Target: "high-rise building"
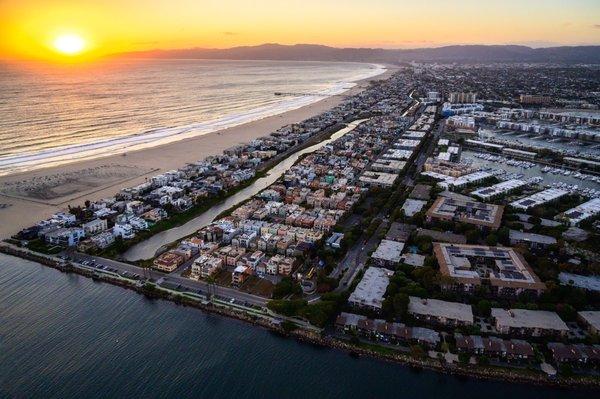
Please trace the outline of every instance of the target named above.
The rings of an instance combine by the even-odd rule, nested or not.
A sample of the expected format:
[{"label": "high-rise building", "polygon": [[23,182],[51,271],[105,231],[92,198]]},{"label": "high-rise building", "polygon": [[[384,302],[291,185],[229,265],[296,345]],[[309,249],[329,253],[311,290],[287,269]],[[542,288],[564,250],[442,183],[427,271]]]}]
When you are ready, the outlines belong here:
[{"label": "high-rise building", "polygon": [[475,103],[477,98],[477,93],[469,92],[451,92],[448,97],[449,102],[452,103]]}]

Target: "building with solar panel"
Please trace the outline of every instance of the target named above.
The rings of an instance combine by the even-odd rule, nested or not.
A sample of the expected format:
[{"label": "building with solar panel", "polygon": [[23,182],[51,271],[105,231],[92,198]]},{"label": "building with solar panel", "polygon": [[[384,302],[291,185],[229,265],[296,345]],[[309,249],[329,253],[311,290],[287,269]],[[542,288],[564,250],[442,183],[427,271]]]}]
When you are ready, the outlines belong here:
[{"label": "building with solar panel", "polygon": [[494,247],[475,245],[467,245],[443,243],[434,243],[434,253],[440,266],[440,274],[449,277],[449,282],[443,285],[441,289],[458,291],[464,293],[471,293],[480,288],[487,287],[491,296],[504,297],[512,297],[525,293],[539,295],[545,290],[545,286],[524,259],[513,248],[505,247]]},{"label": "building with solar panel", "polygon": [[489,204],[464,199],[443,197],[438,197],[426,214],[427,221],[454,221],[474,225],[483,230],[497,230],[501,224],[504,207],[499,205]]}]

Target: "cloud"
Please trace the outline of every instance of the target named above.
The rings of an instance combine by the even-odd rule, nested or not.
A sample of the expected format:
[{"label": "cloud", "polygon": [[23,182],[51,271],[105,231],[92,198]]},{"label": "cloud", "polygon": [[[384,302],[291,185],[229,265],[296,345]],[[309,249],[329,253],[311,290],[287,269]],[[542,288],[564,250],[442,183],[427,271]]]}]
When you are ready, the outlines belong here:
[{"label": "cloud", "polygon": [[221,33],[224,33],[222,34],[228,36],[232,36],[239,35],[239,33],[238,32],[226,31]]},{"label": "cloud", "polygon": [[596,29],[600,29],[600,24],[596,24],[592,26],[592,27]]}]

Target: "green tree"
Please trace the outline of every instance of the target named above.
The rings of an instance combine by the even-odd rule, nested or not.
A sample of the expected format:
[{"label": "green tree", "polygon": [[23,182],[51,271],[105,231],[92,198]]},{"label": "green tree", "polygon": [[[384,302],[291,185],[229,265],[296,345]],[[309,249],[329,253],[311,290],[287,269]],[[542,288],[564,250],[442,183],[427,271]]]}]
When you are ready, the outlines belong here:
[{"label": "green tree", "polygon": [[483,299],[478,302],[476,306],[476,310],[478,314],[479,315],[483,317],[489,317],[491,313],[491,310],[492,306],[490,302],[490,301]]},{"label": "green tree", "polygon": [[490,233],[486,238],[486,244],[489,246],[496,246],[498,243],[498,237],[495,235],[497,234]]}]

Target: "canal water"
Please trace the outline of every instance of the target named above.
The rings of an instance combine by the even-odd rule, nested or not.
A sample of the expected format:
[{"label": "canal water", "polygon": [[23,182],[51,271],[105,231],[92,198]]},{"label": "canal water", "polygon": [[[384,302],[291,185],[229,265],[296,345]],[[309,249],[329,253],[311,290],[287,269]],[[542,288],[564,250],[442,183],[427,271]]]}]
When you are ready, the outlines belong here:
[{"label": "canal water", "polygon": [[252,197],[273,183],[287,171],[302,155],[314,152],[356,128],[361,123],[369,119],[361,119],[350,123],[345,127],[332,134],[330,138],[294,153],[269,170],[268,174],[261,178],[257,179],[254,183],[221,202],[200,215],[181,226],[170,229],[157,234],[146,240],[135,245],[125,252],[124,258],[129,261],[134,261],[142,259],[149,259],[155,256],[157,250],[166,244],[168,244],[192,234],[199,229],[211,223],[218,215],[236,205]]},{"label": "canal water", "polygon": [[364,358],[355,359],[340,351],[303,344],[241,322],[208,314],[169,302],[149,299],[132,291],[71,274],[65,274],[38,264],[0,254],[0,398],[158,398],[445,398],[527,399],[536,398],[593,398],[594,392],[576,390],[568,391],[503,382],[488,382],[454,377],[427,371],[414,371],[401,365]]}]

